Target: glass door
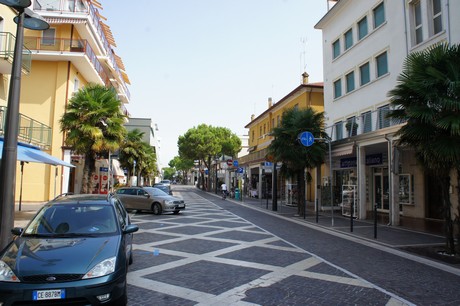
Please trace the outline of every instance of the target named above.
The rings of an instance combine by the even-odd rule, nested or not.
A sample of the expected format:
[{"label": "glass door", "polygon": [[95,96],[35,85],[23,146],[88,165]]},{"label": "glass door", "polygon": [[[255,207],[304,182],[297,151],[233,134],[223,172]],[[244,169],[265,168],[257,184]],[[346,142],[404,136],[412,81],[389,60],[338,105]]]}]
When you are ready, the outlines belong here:
[{"label": "glass door", "polygon": [[384,168],[374,168],[374,200],[378,210],[382,210],[389,211],[389,200],[390,196],[389,192],[389,188],[388,169]]}]

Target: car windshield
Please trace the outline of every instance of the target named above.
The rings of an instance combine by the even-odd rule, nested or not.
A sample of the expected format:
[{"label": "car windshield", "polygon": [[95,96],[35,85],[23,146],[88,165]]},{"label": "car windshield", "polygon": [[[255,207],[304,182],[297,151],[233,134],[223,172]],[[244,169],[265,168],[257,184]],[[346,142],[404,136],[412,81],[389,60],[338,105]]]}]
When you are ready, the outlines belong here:
[{"label": "car windshield", "polygon": [[116,225],[116,220],[113,208],[109,205],[93,204],[67,204],[63,205],[59,204],[45,205],[33,219],[24,231],[25,235],[56,236],[90,235],[109,234],[115,234],[118,229]]},{"label": "car windshield", "polygon": [[144,188],[148,193],[153,195],[154,196],[168,196],[170,195],[163,191],[158,188],[154,187],[144,187]]}]

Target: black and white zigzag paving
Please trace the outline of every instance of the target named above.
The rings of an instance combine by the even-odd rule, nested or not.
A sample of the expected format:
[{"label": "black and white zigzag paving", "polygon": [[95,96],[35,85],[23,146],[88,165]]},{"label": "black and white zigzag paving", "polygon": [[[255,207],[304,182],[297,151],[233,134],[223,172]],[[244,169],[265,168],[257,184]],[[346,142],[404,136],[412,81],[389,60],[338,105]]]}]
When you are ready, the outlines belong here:
[{"label": "black and white zigzag paving", "polygon": [[287,242],[192,192],[182,193],[187,205],[186,210],[178,215],[164,215],[158,216],[148,213],[133,213],[131,217],[133,222],[139,225],[140,229],[134,236],[134,262],[128,272],[128,285],[129,305],[410,305],[410,303],[326,261]]}]

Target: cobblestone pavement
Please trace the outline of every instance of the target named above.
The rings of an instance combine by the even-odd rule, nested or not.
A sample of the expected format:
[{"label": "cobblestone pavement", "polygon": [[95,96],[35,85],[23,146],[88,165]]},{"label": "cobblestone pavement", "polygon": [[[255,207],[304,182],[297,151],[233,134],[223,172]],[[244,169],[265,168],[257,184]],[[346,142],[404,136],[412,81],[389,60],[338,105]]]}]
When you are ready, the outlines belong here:
[{"label": "cobblestone pavement", "polygon": [[[186,199],[187,209],[179,215],[166,215],[156,216],[149,213],[132,213],[132,221],[141,227],[134,237],[134,262],[128,273],[128,285],[129,305],[411,305],[415,304],[403,296],[363,278],[356,273],[350,271],[278,235],[275,229],[298,230],[292,226],[299,226],[287,220],[278,220],[275,225],[267,214],[250,210],[230,201],[223,201],[190,188],[176,194]],[[264,222],[270,222],[275,228],[265,229]],[[393,269],[390,263],[382,263],[389,270]],[[360,254],[356,254],[355,261],[359,265]],[[265,220],[262,225],[257,225],[257,220]],[[291,237],[299,236],[295,232],[291,232]],[[327,247],[327,242],[323,241],[322,248]],[[313,250],[318,242],[313,242]]]}]

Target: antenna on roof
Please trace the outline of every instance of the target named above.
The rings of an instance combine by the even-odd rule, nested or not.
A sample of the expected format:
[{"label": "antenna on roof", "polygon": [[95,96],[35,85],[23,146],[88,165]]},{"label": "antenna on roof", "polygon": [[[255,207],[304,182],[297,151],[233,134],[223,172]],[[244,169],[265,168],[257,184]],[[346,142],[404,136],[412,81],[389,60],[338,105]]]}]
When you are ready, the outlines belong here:
[{"label": "antenna on roof", "polygon": [[[306,59],[307,41],[307,37],[301,37],[300,41],[301,45],[300,62],[300,75],[302,75],[306,70]],[[302,81],[302,76],[301,78],[301,83]]]}]

